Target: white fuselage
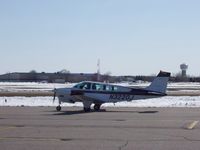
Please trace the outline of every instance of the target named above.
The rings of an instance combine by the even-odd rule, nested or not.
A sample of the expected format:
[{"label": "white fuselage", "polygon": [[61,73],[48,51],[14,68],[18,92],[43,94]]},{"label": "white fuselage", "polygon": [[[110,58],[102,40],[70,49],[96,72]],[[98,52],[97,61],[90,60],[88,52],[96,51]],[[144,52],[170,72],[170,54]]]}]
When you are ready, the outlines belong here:
[{"label": "white fuselage", "polygon": [[60,104],[63,102],[73,103],[78,102],[82,102],[84,107],[84,111],[89,111],[90,109],[91,104],[94,104],[94,110],[99,110],[102,103],[114,103],[124,101],[128,101],[144,99],[155,98],[163,96],[167,95],[166,94],[167,83],[170,76],[170,73],[160,71],[160,72],[150,85],[150,86],[144,89],[137,89],[129,87],[126,87],[109,84],[104,83],[87,81],[76,84],[74,87],[70,88],[65,88],[55,89],[54,92],[54,99],[56,95],[57,96],[59,100],[59,105],[56,110],[60,111],[61,109]]}]

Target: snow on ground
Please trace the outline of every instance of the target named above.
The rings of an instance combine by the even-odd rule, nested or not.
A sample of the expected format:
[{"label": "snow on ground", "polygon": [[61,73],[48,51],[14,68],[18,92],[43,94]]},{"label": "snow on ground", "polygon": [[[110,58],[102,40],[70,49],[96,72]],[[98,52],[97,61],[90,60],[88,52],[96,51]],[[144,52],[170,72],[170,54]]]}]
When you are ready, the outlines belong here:
[{"label": "snow on ground", "polygon": [[67,83],[63,84],[55,83],[43,83],[37,82],[39,83],[35,82],[0,82],[0,91],[7,91],[11,92],[16,91],[44,91],[53,90],[54,88],[58,88],[71,87],[75,84],[73,83]]},{"label": "snow on ground", "polygon": [[[39,83],[33,82],[0,82],[0,91],[11,91],[9,92],[18,91],[47,91],[51,90],[55,88],[59,88],[70,87],[74,86],[77,83],[67,83],[63,84],[53,83],[43,83],[37,82]],[[183,89],[192,90],[200,90],[200,83],[185,82],[182,82],[178,83],[168,83],[168,89],[174,89],[178,88],[180,90],[185,90]],[[134,87],[145,87],[151,84],[148,82],[135,83],[131,83],[131,84],[127,82],[128,83],[115,83],[115,85],[127,86]]]},{"label": "snow on ground", "polygon": [[[141,100],[129,102],[122,102],[114,104],[103,104],[104,107],[200,107],[200,96],[168,96],[156,99]],[[73,83],[60,84],[50,83],[46,83],[24,82],[0,82],[0,92],[3,91],[22,91],[20,90],[27,91],[33,90],[44,91],[51,90],[55,88],[71,87],[75,84]],[[0,97],[0,106],[57,106],[58,102],[56,101],[53,103],[52,97]],[[186,82],[184,83],[169,83],[167,87],[171,89],[176,88],[184,92],[191,91],[200,90],[200,83],[191,83]],[[133,84],[125,83],[117,83],[117,85],[127,86],[140,87],[145,87],[149,85],[151,83],[145,82],[141,82],[143,83],[131,83]],[[63,106],[81,106],[82,108],[82,103],[78,103],[72,104],[64,103]]]},{"label": "snow on ground", "polygon": [[[114,103],[108,103],[101,105],[104,107],[200,107],[200,96],[180,96],[176,97],[170,96],[167,96],[159,98],[156,99],[140,100],[128,102],[121,102],[113,104]],[[0,106],[56,106],[58,105],[58,101],[56,99],[54,103],[52,97],[0,97]],[[79,106],[83,107],[82,103],[78,102],[80,103],[71,104],[67,103],[63,103],[62,106],[71,107]]]}]

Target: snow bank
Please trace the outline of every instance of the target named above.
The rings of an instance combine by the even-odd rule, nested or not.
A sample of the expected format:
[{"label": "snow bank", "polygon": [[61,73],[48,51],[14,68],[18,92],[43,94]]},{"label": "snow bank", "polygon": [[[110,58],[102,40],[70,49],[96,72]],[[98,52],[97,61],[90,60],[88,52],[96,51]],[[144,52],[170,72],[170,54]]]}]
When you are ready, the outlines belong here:
[{"label": "snow bank", "polygon": [[[155,99],[141,100],[129,102],[122,102],[114,104],[105,104],[102,106],[107,107],[200,107],[200,96],[167,96],[161,98]],[[33,90],[31,91],[39,90],[37,91],[42,91],[51,90],[55,88],[70,87],[74,85],[74,83],[61,84],[49,83],[38,83],[32,82],[28,83],[18,82],[20,83],[10,82],[0,82],[0,91],[22,91],[20,90],[28,91]],[[0,106],[56,106],[58,105],[58,101],[53,102],[52,97],[0,97]],[[179,88],[176,90],[180,90],[184,92],[200,90],[200,83],[169,83],[167,88]],[[150,83],[146,82],[144,83],[133,83],[131,86],[142,87],[148,86]],[[83,106],[82,103],[78,103],[72,104],[64,103],[63,106],[67,106],[71,107],[76,106]],[[119,83],[118,85],[128,86],[129,85],[130,86],[128,83]]]},{"label": "snow bank", "polygon": [[[114,103],[109,103],[103,104],[103,107],[200,107],[200,96],[182,96],[176,97],[171,96],[167,96],[161,98],[144,100],[140,100],[128,102],[121,102],[113,104]],[[58,105],[58,101],[56,99],[54,103],[52,97],[0,97],[0,106],[56,106]],[[62,106],[72,107],[77,106],[83,106],[82,103],[68,104],[70,103],[63,103]]]}]

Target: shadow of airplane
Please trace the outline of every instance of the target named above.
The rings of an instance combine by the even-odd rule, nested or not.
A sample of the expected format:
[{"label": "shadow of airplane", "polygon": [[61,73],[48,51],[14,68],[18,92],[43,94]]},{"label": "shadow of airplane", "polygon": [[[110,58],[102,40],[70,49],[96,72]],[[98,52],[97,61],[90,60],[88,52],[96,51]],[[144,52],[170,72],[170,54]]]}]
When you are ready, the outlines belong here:
[{"label": "shadow of airplane", "polygon": [[126,111],[122,110],[124,111],[109,111],[111,110],[107,111],[106,109],[102,109],[98,111],[91,110],[90,112],[86,112],[82,110],[77,110],[63,111],[60,112],[54,111],[51,112],[56,112],[52,115],[59,115],[57,116],[62,115],[72,115],[81,114],[96,113],[132,113],[147,114],[151,114],[160,112],[158,111],[129,111],[131,110]]},{"label": "shadow of airplane", "polygon": [[146,114],[158,113],[158,111],[142,111],[137,113],[145,113],[143,114],[147,113]]},{"label": "shadow of airplane", "polygon": [[104,112],[109,112],[122,113],[141,113],[139,114],[145,113],[143,114],[147,113],[146,114],[158,113],[160,111],[129,111],[131,110],[126,111],[122,110],[124,111],[106,111]]},{"label": "shadow of airplane", "polygon": [[70,115],[81,114],[85,114],[99,112],[106,112],[106,110],[104,109],[102,109],[98,111],[91,110],[90,112],[86,112],[83,110],[77,110],[63,111],[58,112],[56,111],[51,111],[53,112],[57,112],[52,115],[57,115],[59,115],[57,116],[62,115]]}]

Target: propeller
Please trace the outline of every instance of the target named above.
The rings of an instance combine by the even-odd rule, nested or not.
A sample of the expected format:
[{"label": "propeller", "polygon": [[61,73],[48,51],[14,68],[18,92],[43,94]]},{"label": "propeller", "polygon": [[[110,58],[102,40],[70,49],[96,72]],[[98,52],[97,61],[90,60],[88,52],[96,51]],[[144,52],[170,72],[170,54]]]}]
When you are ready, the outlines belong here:
[{"label": "propeller", "polygon": [[53,99],[53,103],[55,101],[56,95],[56,89],[55,87],[53,91],[54,92]]}]

